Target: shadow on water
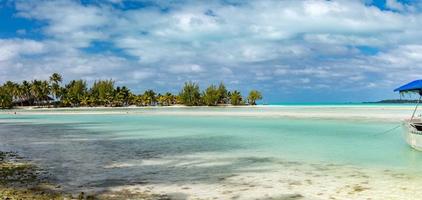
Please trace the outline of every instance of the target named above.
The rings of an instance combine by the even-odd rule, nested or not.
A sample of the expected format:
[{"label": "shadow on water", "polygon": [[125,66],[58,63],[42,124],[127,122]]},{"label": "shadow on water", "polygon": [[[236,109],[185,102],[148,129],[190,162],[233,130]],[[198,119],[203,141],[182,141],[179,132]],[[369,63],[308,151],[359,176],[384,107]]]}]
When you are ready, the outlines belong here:
[{"label": "shadow on water", "polygon": [[[29,158],[51,173],[52,182],[60,184],[66,190],[74,192],[89,189],[101,189],[109,187],[135,184],[154,183],[168,184],[173,183],[181,184],[186,183],[215,183],[239,171],[245,172],[244,167],[256,164],[270,162],[273,160],[265,158],[247,157],[235,159],[229,159],[222,163],[214,164],[215,160],[199,159],[191,155],[199,153],[215,153],[241,149],[246,147],[236,143],[235,138],[230,136],[188,136],[153,138],[120,138],[110,135],[107,131],[99,132],[76,128],[76,124],[8,124],[2,123],[0,127],[0,150],[10,150],[17,151]],[[147,163],[154,159],[157,163]]]}]

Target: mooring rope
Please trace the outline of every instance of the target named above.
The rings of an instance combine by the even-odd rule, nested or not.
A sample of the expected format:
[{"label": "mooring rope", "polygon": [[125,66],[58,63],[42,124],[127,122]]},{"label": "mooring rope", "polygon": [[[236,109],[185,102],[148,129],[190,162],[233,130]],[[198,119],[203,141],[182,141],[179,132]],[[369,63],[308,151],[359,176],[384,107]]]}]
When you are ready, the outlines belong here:
[{"label": "mooring rope", "polygon": [[400,124],[399,124],[396,126],[392,128],[385,131],[384,131],[370,135],[371,136],[375,136],[387,134],[392,133],[392,131],[402,126],[401,122]]}]

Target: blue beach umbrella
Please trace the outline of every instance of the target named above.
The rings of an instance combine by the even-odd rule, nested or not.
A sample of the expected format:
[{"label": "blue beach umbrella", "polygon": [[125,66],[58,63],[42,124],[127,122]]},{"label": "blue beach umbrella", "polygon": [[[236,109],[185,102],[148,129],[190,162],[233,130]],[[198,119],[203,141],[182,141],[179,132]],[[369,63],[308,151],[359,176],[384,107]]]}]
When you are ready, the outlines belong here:
[{"label": "blue beach umbrella", "polygon": [[415,80],[400,87],[395,89],[394,92],[398,91],[401,93],[410,92],[414,92],[419,94],[420,95],[416,106],[414,110],[412,115],[411,120],[413,119],[416,111],[420,102],[422,95],[422,80]]},{"label": "blue beach umbrella", "polygon": [[420,80],[416,80],[406,84],[400,87],[395,89],[394,92],[395,92],[399,91],[400,93],[405,92],[416,92],[422,95],[422,79]]}]

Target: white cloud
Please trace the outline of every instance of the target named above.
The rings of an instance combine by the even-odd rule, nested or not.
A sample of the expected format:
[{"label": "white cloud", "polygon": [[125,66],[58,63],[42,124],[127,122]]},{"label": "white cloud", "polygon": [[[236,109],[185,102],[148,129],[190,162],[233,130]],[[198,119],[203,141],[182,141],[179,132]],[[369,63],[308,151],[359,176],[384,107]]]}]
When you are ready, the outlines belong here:
[{"label": "white cloud", "polygon": [[[244,87],[253,83],[261,84],[266,87],[274,86],[282,79],[295,83],[314,85],[324,89],[328,86],[335,88],[350,85],[351,81],[359,82],[354,87],[364,87],[375,76],[384,84],[391,84],[392,76],[386,69],[402,70],[409,69],[414,72],[421,68],[421,53],[422,15],[414,10],[411,5],[391,0],[387,1],[387,6],[392,10],[381,10],[374,6],[369,6],[361,1],[322,1],[313,0],[297,1],[293,0],[279,1],[274,0],[244,1],[232,5],[215,0],[206,2],[188,1],[182,3],[163,1],[154,2],[158,6],[148,6],[135,9],[122,10],[124,1],[114,0],[81,5],[78,1],[20,1],[15,5],[19,16],[43,22],[47,25],[41,27],[44,39],[37,41],[30,39],[9,39],[0,41],[0,68],[16,67],[3,75],[21,79],[23,75],[12,75],[17,71],[31,71],[35,73],[19,73],[34,77],[49,72],[58,71],[70,78],[86,78],[91,80],[106,77],[138,87],[148,87],[137,83],[142,80],[148,84],[155,83],[167,83],[171,80],[179,84],[187,80],[197,80],[204,83],[224,81]],[[359,46],[369,46],[380,50],[376,55],[362,53]],[[95,41],[109,44],[113,50],[96,46]],[[90,52],[83,49],[94,45],[98,49]]]},{"label": "white cloud", "polygon": [[0,39],[0,61],[4,61],[8,60],[13,59],[22,55],[31,55],[43,53],[45,50],[43,43],[32,40],[12,39]]},{"label": "white cloud", "polygon": [[[402,79],[407,79],[411,77],[417,77],[421,75],[422,65],[422,45],[402,45],[374,57],[374,61],[380,66],[378,70],[383,71],[389,70],[387,76],[390,76],[394,74],[399,74],[401,75],[396,77]],[[414,74],[416,76],[410,76]]]},{"label": "white cloud", "polygon": [[92,6],[84,6],[79,4],[75,1],[60,0],[58,1],[51,1],[33,2],[25,1],[16,3],[16,7],[18,10],[18,16],[46,21],[49,25],[44,28],[45,33],[50,36],[58,39],[63,42],[67,42],[78,47],[87,47],[91,41],[98,40],[107,39],[107,35],[102,29],[108,24],[111,17],[109,8],[103,8]]},{"label": "white cloud", "polygon": [[168,68],[168,71],[172,73],[198,73],[204,71],[204,70],[200,65],[194,64],[184,64],[180,65],[173,65]]},{"label": "white cloud", "polygon": [[132,76],[133,79],[139,80],[143,80],[154,76],[155,73],[151,71],[143,70],[136,70],[138,71],[130,72]]}]

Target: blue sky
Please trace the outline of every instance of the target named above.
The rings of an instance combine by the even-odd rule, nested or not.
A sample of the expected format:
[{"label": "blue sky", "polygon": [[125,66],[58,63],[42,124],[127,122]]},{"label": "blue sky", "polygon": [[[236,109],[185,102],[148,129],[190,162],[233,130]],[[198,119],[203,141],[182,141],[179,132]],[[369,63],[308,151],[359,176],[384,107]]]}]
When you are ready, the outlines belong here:
[{"label": "blue sky", "polygon": [[0,82],[7,80],[21,81],[25,79],[43,79],[53,72],[60,72],[66,81],[73,79],[85,79],[90,83],[98,79],[114,79],[118,85],[128,85],[135,93],[151,88],[161,92],[178,92],[184,81],[196,81],[202,86],[223,82],[231,89],[240,89],[244,94],[251,89],[262,90],[266,103],[285,102],[358,102],[400,97],[392,91],[395,87],[412,80],[422,78],[422,3],[415,1],[382,0],[330,1],[263,0],[255,1],[225,0],[204,1],[184,0],[179,1],[115,0],[102,0],[16,1],[0,0]]}]

